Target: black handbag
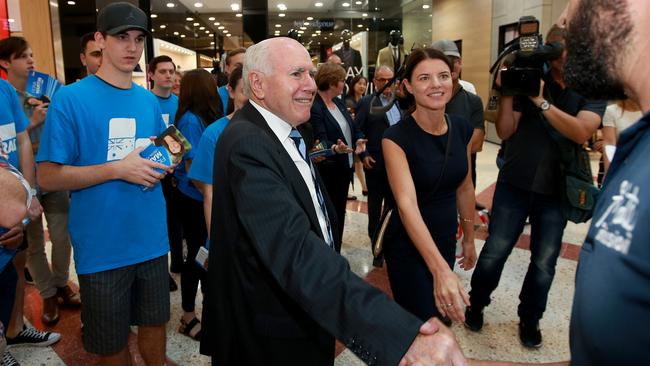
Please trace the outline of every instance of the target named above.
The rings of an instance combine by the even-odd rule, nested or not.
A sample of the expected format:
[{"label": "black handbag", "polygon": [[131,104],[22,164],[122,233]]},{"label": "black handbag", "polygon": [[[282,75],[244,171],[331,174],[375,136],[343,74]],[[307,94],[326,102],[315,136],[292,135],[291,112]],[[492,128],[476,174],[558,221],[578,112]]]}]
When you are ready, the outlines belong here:
[{"label": "black handbag", "polygon": [[[377,227],[373,236],[373,243],[372,250],[375,261],[381,263],[383,257],[384,241],[385,235],[392,216],[395,210],[394,204],[396,203],[392,200],[393,205],[386,204],[382,213],[378,227]],[[435,185],[432,191],[432,194],[437,192],[446,168],[452,142],[452,124],[446,113],[445,115],[445,120],[447,121],[448,129],[448,140],[445,149],[445,153],[443,165]]]},{"label": "black handbag", "polygon": [[553,128],[542,114],[543,123],[548,133],[555,142],[559,150],[560,160],[560,168],[563,178],[561,184],[561,190],[562,194],[561,201],[563,217],[567,220],[576,223],[583,223],[591,219],[596,202],[600,191],[595,184],[593,179],[589,155],[587,151],[580,145],[566,138]]}]

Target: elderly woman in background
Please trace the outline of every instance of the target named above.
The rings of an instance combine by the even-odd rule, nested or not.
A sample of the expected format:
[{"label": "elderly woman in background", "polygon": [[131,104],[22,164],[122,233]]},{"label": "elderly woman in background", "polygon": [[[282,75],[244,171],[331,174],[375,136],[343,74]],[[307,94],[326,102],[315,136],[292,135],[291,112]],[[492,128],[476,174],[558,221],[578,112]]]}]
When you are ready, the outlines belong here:
[{"label": "elderly woman in background", "polygon": [[[365,151],[365,140],[358,126],[353,121],[343,101],[339,97],[343,91],[346,75],[345,70],[339,65],[329,62],[320,66],[315,76],[315,80],[318,90],[311,111],[311,117],[310,121],[314,132],[314,138],[333,151],[333,155],[316,164],[328,194],[335,208],[339,230],[336,242],[340,243],[342,239],[348,190],[349,185],[352,179],[354,145],[357,154]],[[340,253],[340,244],[338,244],[336,250]]]}]

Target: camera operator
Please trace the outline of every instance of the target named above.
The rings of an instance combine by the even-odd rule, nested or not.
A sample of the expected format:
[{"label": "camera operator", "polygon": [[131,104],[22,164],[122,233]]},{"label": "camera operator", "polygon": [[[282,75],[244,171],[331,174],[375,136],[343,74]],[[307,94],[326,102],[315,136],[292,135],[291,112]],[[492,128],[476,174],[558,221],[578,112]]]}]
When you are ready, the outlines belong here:
[{"label": "camera operator", "polygon": [[[549,291],[555,272],[555,267],[561,247],[563,232],[567,222],[561,209],[562,175],[560,168],[560,153],[557,143],[549,133],[552,129],[577,144],[583,144],[598,128],[606,106],[604,102],[588,100],[566,86],[563,76],[563,66],[566,55],[565,49],[560,57],[548,62],[549,69],[542,77],[539,96],[501,96],[497,115],[496,128],[500,138],[509,142],[505,150],[505,161],[499,175],[494,196],[492,216],[489,231],[489,237],[480,255],[471,283],[470,301],[472,306],[467,308],[465,326],[474,331],[479,331],[483,324],[483,308],[490,304],[490,296],[497,286],[505,263],[523,230],[526,218],[530,216],[531,230],[530,246],[531,262],[522,285],[518,314],[520,319],[519,336],[523,345],[530,348],[540,347],[542,343],[539,321],[545,310]],[[564,45],[565,37],[564,29],[553,26],[547,36],[548,44],[555,41]],[[500,87],[500,70],[495,84]]]}]

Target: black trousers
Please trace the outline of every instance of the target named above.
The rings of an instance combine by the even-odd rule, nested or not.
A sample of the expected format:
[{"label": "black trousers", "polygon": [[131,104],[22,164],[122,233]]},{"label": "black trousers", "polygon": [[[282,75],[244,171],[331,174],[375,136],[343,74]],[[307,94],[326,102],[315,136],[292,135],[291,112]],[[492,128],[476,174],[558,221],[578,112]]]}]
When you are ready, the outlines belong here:
[{"label": "black trousers", "polygon": [[376,165],[373,169],[364,169],[368,191],[368,197],[367,201],[368,207],[368,236],[372,239],[379,222],[381,215],[383,203],[390,189],[388,183],[386,172],[384,166],[380,166]]},{"label": "black trousers", "polygon": [[200,247],[206,243],[207,235],[207,230],[205,222],[203,207],[203,202],[192,199],[181,192],[177,189],[178,198],[180,209],[179,214],[185,235],[187,247],[187,257],[183,265],[181,273],[181,287],[182,307],[185,312],[191,312],[195,310],[195,301],[199,280],[203,281],[205,277],[205,272],[195,261],[196,256]]},{"label": "black trousers", "polygon": [[338,226],[338,232],[332,234],[339,237],[334,239],[338,244],[335,251],[340,252],[344,228],[346,205],[349,185],[352,178],[352,171],[349,169],[341,168],[341,166],[337,164],[328,164],[327,161],[317,165],[326,190],[331,201],[335,209]]},{"label": "black trousers", "polygon": [[170,268],[173,272],[177,272],[181,270],[183,263],[183,230],[179,214],[180,210],[178,201],[180,193],[173,185],[173,175],[168,174],[161,182],[163,192],[166,202],[167,229],[169,238],[171,263]]}]

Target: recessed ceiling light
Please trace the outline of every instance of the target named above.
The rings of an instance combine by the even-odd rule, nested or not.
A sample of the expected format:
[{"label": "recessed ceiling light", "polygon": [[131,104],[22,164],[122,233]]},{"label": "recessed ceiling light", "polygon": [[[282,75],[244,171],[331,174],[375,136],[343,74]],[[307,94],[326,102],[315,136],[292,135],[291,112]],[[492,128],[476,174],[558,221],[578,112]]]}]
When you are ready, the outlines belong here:
[{"label": "recessed ceiling light", "polygon": [[350,3],[346,2],[344,2],[340,5],[343,7],[350,7]]},{"label": "recessed ceiling light", "polygon": [[185,34],[181,34],[180,36],[181,38],[185,38],[187,36]]},{"label": "recessed ceiling light", "polygon": [[226,30],[221,31],[225,34],[230,33],[228,32],[230,31]]},{"label": "recessed ceiling light", "polygon": [[306,30],[307,28],[303,26],[299,28],[301,29],[299,30]]},{"label": "recessed ceiling light", "polygon": [[242,17],[242,13],[238,13],[237,12],[236,17]]},{"label": "recessed ceiling light", "polygon": [[216,42],[212,41],[211,40],[210,45],[214,45],[215,43]]},{"label": "recessed ceiling light", "polygon": [[312,33],[311,36],[312,37],[314,37],[318,35],[316,33]]},{"label": "recessed ceiling light", "polygon": [[187,17],[186,20],[187,21],[192,21],[195,19],[191,17]]},{"label": "recessed ceiling light", "polygon": [[208,17],[209,21],[214,21],[215,19],[215,17],[209,17],[209,19]]},{"label": "recessed ceiling light", "polygon": [[194,25],[192,26],[198,26],[201,24],[197,22],[196,22],[192,24]]},{"label": "recessed ceiling light", "polygon": [[175,4],[173,2],[169,2],[165,5],[169,8],[171,8],[175,7]]},{"label": "recessed ceiling light", "polygon": [[362,17],[366,17],[369,15],[367,13],[363,13],[362,16]]},{"label": "recessed ceiling light", "polygon": [[74,1],[67,1],[67,4],[70,5],[76,5],[76,2]]},{"label": "recessed ceiling light", "polygon": [[226,27],[222,26],[219,26],[218,29],[220,30],[222,30]]},{"label": "recessed ceiling light", "polygon": [[302,23],[306,26],[307,26],[311,23],[307,22]]},{"label": "recessed ceiling light", "polygon": [[329,38],[328,37],[324,37],[325,40]]},{"label": "recessed ceiling light", "polygon": [[177,32],[172,33],[175,35],[179,35],[179,32],[175,31]]},{"label": "recessed ceiling light", "polygon": [[355,4],[358,5],[362,5],[362,1],[356,1]]},{"label": "recessed ceiling light", "polygon": [[194,3],[194,7],[199,8],[203,7],[203,3],[199,2],[195,2],[197,3]]},{"label": "recessed ceiling light", "polygon": [[309,22],[310,21],[314,19],[314,18],[310,16],[306,18]]},{"label": "recessed ceiling light", "polygon": [[285,17],[285,13],[279,13],[278,16],[281,17]]},{"label": "recessed ceiling light", "polygon": [[211,32],[208,30],[206,30],[205,33],[208,34]]},{"label": "recessed ceiling light", "polygon": [[159,16],[156,14],[151,14],[151,18],[156,18]]},{"label": "recessed ceiling light", "polygon": [[215,22],[213,23],[215,26],[219,26],[221,24],[219,22]]},{"label": "recessed ceiling light", "polygon": [[280,28],[281,26],[281,24],[275,24],[276,29],[277,28]]},{"label": "recessed ceiling light", "polygon": [[287,6],[284,4],[281,3],[277,5],[277,7],[279,10],[283,11],[287,10]]},{"label": "recessed ceiling light", "polygon": [[167,25],[164,24],[160,25],[161,30],[162,29],[165,29],[167,27],[165,26]]},{"label": "recessed ceiling light", "polygon": [[151,32],[155,32],[155,28],[154,30],[152,27]]},{"label": "recessed ceiling light", "polygon": [[323,5],[323,3],[321,2],[317,2],[313,5],[315,5],[315,7],[322,7]]},{"label": "recessed ceiling light", "polygon": [[198,29],[201,30],[205,30],[205,28],[206,27],[202,26]]},{"label": "recessed ceiling light", "polygon": [[430,7],[430,5],[426,4],[422,5],[422,8],[425,9],[429,9]]},{"label": "recessed ceiling light", "polygon": [[299,30],[298,33],[300,34],[304,34],[304,30]]},{"label": "recessed ceiling light", "polygon": [[240,8],[239,4],[235,3],[234,3],[230,6],[233,12],[234,11],[238,11]]},{"label": "recessed ceiling light", "polygon": [[358,27],[361,28],[363,27],[363,24],[358,24]]},{"label": "recessed ceiling light", "polygon": [[233,35],[231,34],[226,34],[226,37],[230,37]]}]

